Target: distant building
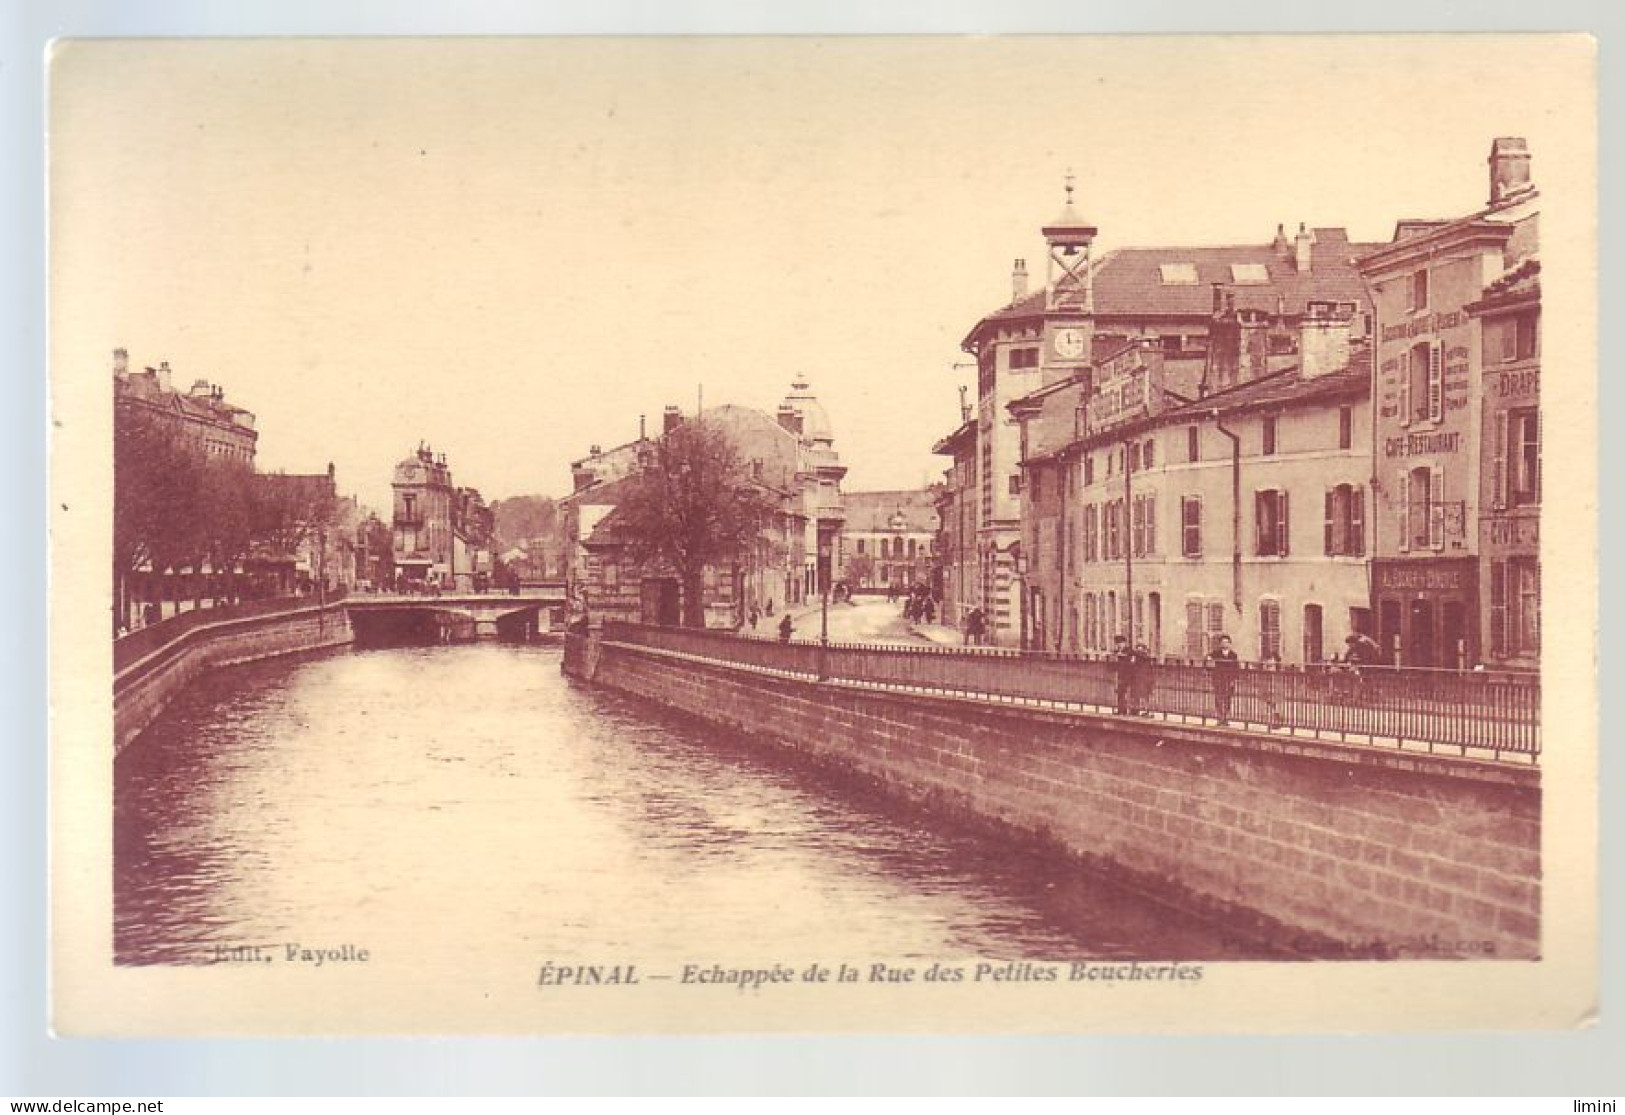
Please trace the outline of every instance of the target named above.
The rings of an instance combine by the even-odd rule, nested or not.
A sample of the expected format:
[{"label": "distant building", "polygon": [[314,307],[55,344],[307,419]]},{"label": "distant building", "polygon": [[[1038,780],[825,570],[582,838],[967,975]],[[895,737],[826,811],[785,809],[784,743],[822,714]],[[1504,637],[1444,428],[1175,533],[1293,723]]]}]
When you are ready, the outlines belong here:
[{"label": "distant building", "polygon": [[936,490],[911,489],[844,493],[845,520],[841,538],[837,580],[845,582],[855,592],[870,591],[907,590],[922,584],[935,589],[936,555],[939,527]]},{"label": "distant building", "polygon": [[226,401],[224,388],[203,379],[196,380],[188,392],[183,393],[172,389],[172,374],[167,360],[141,371],[129,371],[127,350],[120,348],[114,351],[115,406],[132,408],[171,424],[177,435],[188,440],[209,456],[236,460],[253,467],[258,436],[253,413]]},{"label": "distant building", "polygon": [[392,484],[394,493],[392,562],[398,583],[407,587],[452,586],[456,575],[453,527],[453,508],[457,493],[444,454],[437,456],[424,444],[395,467]]},{"label": "distant building", "polygon": [[[726,405],[705,409],[701,419],[727,433],[749,478],[777,507],[752,549],[726,564],[707,568],[702,586],[706,624],[713,627],[738,627],[752,615],[778,614],[811,598],[833,581],[843,514],[839,484],[845,472],[833,447],[833,433],[826,413],[805,382],[798,381],[773,417],[752,408]],[[560,521],[572,554],[572,594],[594,617],[675,624],[681,615],[680,588],[674,576],[660,570],[641,568],[631,557],[623,527],[614,512],[623,491],[637,471],[654,460],[655,440],[643,438],[608,452],[597,451],[572,466],[578,488],[560,503]],[[661,436],[669,434],[686,420],[677,407],[666,408]]]},{"label": "distant building", "polygon": [[1489,197],[1485,206],[1455,220],[1400,220],[1392,242],[1362,256],[1359,266],[1373,289],[1377,321],[1375,530],[1373,582],[1379,642],[1391,660],[1413,666],[1458,668],[1482,662],[1505,667],[1538,665],[1540,596],[1539,545],[1540,474],[1538,192],[1531,181],[1529,150],[1521,138],[1497,138],[1489,155]]}]

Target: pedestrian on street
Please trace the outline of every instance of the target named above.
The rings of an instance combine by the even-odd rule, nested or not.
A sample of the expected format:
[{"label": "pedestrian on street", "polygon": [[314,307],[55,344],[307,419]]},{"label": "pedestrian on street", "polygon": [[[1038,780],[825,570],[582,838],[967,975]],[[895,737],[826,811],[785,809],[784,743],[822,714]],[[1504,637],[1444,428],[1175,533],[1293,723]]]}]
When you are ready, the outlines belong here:
[{"label": "pedestrian on street", "polygon": [[967,615],[966,620],[966,642],[972,645],[981,645],[985,634],[985,617],[981,607],[973,607]]},{"label": "pedestrian on street", "polygon": [[1239,659],[1232,646],[1232,639],[1227,635],[1219,635],[1216,647],[1209,657],[1212,669],[1212,684],[1218,721],[1220,725],[1228,725],[1239,668]]},{"label": "pedestrian on street", "polygon": [[1116,711],[1118,715],[1130,715],[1133,707],[1133,690],[1135,682],[1134,659],[1133,651],[1126,636],[1119,634],[1114,637],[1113,658],[1114,666]]},{"label": "pedestrian on street", "polygon": [[778,626],[779,638],[781,642],[788,643],[794,630],[792,619],[789,613],[785,613],[782,618]]}]

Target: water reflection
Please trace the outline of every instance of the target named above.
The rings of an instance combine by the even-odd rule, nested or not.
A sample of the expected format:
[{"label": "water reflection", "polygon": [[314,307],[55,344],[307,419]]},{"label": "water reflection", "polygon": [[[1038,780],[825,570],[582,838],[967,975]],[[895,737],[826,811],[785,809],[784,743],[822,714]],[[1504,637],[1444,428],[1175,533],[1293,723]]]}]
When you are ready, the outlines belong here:
[{"label": "water reflection", "polygon": [[991,839],[950,830],[898,806],[782,763],[748,743],[671,719],[645,704],[570,684],[559,675],[556,649],[479,644],[346,652],[246,666],[208,679],[164,714],[119,760],[116,776],[116,949],[120,963],[207,962],[217,946],[262,941],[355,941],[427,955],[469,946],[527,967],[543,956],[623,956],[650,962],[706,955],[1211,959],[1233,954],[1220,931]]}]

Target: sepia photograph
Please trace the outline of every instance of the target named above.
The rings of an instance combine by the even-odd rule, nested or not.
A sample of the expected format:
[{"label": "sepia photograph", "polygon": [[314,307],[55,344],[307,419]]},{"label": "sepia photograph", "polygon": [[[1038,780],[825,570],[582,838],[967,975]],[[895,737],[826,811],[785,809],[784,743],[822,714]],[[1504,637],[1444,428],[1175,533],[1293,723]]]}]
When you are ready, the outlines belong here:
[{"label": "sepia photograph", "polygon": [[1580,35],[1395,36],[58,40],[48,62],[52,501],[52,1018],[67,1035],[1330,1031],[1584,1026],[1596,998],[1595,43]]}]

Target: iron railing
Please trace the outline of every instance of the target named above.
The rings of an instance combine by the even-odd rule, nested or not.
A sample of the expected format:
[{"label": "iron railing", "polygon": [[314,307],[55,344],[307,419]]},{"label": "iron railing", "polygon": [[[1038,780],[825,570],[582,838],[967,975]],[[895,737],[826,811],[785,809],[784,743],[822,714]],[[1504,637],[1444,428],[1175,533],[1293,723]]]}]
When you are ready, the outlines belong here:
[{"label": "iron railing", "polygon": [[1149,717],[1178,723],[1218,725],[1266,734],[1451,753],[1535,763],[1540,750],[1540,688],[1538,675],[1372,667],[1263,667],[1246,665],[1225,671],[1203,663],[1168,659],[1125,665],[1110,657],[1061,655],[996,648],[919,646],[897,644],[784,641],[717,631],[608,622],[602,631],[605,641],[659,649],[743,669],[893,691],[946,695],[1002,704]]}]

